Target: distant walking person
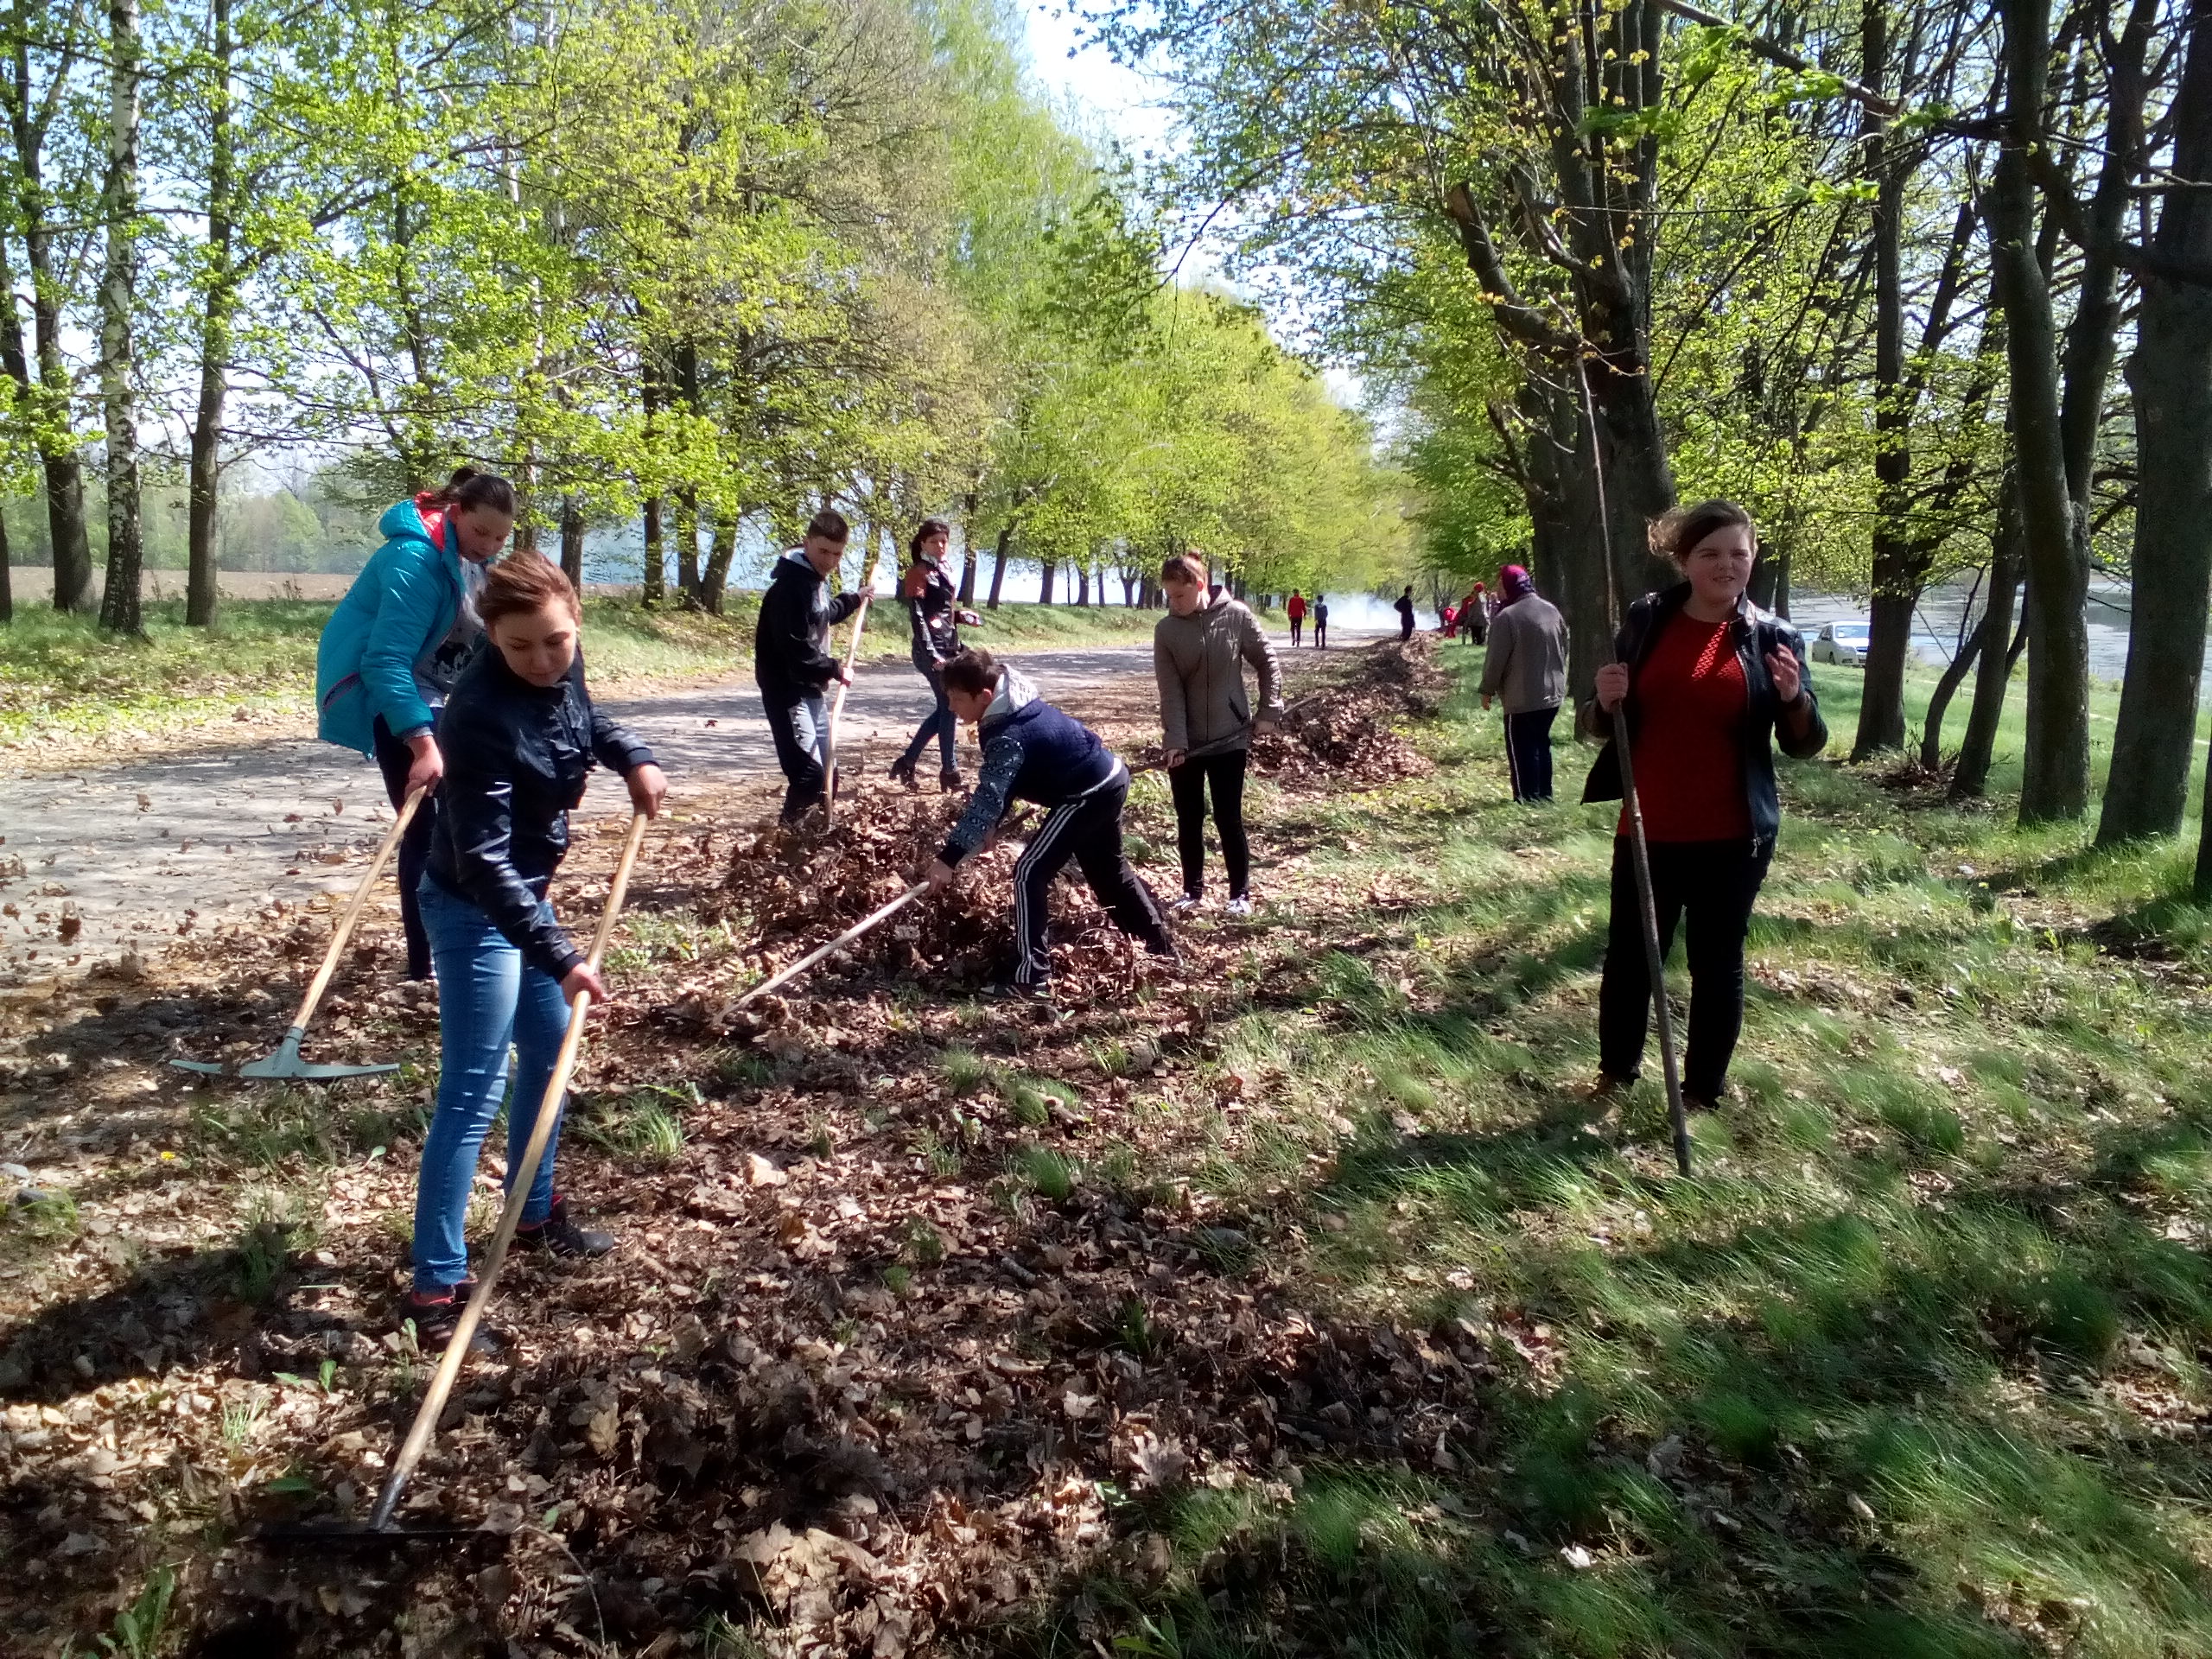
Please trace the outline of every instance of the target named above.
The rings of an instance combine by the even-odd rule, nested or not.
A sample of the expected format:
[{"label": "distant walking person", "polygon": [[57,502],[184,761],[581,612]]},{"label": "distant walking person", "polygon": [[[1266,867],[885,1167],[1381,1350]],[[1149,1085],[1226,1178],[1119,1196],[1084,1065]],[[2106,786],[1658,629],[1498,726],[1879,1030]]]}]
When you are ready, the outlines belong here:
[{"label": "distant walking person", "polygon": [[1526,569],[1510,564],[1500,570],[1500,607],[1491,621],[1481,683],[1482,707],[1488,710],[1494,697],[1503,696],[1510,778],[1516,802],[1550,804],[1554,798],[1550,731],[1565,693],[1567,636],[1565,620],[1555,607],[1535,593]]},{"label": "distant walking person", "polygon": [[1291,643],[1294,649],[1302,643],[1303,629],[1307,609],[1306,602],[1300,592],[1294,588],[1287,602],[1286,612],[1291,632]]},{"label": "distant walking person", "polygon": [[[362,569],[322,629],[316,661],[320,738],[374,757],[395,810],[417,785],[436,786],[445,770],[436,728],[448,694],[483,633],[473,598],[483,585],[482,567],[499,553],[512,531],[517,500],[507,480],[463,467],[438,491],[426,492],[385,510],[377,525],[385,541]],[[419,807],[398,849],[397,869],[408,980],[428,981],[434,967],[416,893],[430,852],[438,810],[433,795]]]},{"label": "distant walking person", "polygon": [[943,665],[961,650],[957,631],[960,625],[978,626],[982,620],[976,613],[957,608],[956,587],[944,571],[943,563],[949,543],[950,527],[943,519],[925,519],[910,541],[910,565],[901,580],[900,593],[909,612],[912,663],[928,681],[936,703],[889,772],[909,790],[918,788],[918,762],[933,737],[939,744],[940,788],[948,792],[961,786],[956,756],[957,721],[947,701],[942,675]]},{"label": "distant walking person", "polygon": [[1459,626],[1461,636],[1475,645],[1486,645],[1492,612],[1484,582],[1476,582],[1460,607]]},{"label": "distant walking person", "polygon": [[[1193,910],[1201,903],[1206,807],[1209,791],[1230,890],[1225,912],[1235,918],[1250,915],[1249,846],[1242,809],[1251,733],[1271,729],[1282,713],[1280,672],[1271,648],[1252,613],[1222,588],[1209,593],[1206,567],[1195,555],[1165,560],[1160,578],[1170,611],[1155,626],[1154,658],[1166,760],[1177,821],[1184,891],[1173,909]],[[1249,664],[1258,676],[1260,708],[1255,719],[1242,671]]]},{"label": "distant walking person", "polygon": [[1416,613],[1412,588],[1408,585],[1395,603],[1395,607],[1400,618],[1401,642],[1409,640],[1416,628]]},{"label": "distant walking person", "polygon": [[1329,610],[1325,596],[1316,594],[1312,611],[1314,626],[1314,643],[1317,649],[1325,649]]},{"label": "distant walking person", "polygon": [[[1796,628],[1745,601],[1758,544],[1750,516],[1732,502],[1709,501],[1674,514],[1661,527],[1656,544],[1675,560],[1686,580],[1634,603],[1615,642],[1615,661],[1597,672],[1594,699],[1583,709],[1586,730],[1611,733],[1613,711],[1625,705],[1663,954],[1685,913],[1692,990],[1682,1089],[1689,1101],[1707,1109],[1719,1103],[1742,1024],[1745,944],[1751,911],[1774,850],[1779,819],[1773,747],[1801,760],[1819,753],[1827,740]],[[1630,1084],[1639,1073],[1652,998],[1625,809],[1615,837],[1608,939],[1599,997],[1600,1094]],[[1589,773],[1585,801],[1615,800],[1622,796],[1619,756],[1611,740]]]},{"label": "distant walking person", "polygon": [[755,648],[755,674],[780,767],[788,780],[781,816],[784,825],[794,826],[824,792],[828,715],[824,695],[828,684],[849,682],[841,664],[826,649],[830,628],[851,615],[864,598],[873,598],[874,588],[831,596],[825,582],[841,563],[850,530],[843,515],[825,507],[809,522],[802,545],[778,559],[757,619]]}]

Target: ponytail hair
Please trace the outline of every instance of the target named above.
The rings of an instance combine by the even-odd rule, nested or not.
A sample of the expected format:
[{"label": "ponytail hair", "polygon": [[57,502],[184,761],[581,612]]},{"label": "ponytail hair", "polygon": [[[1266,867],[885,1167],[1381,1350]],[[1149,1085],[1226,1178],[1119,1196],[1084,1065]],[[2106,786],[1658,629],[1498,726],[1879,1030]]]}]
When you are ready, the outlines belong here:
[{"label": "ponytail hair", "polygon": [[580,602],[575,588],[563,569],[534,551],[516,551],[497,560],[486,571],[484,585],[476,600],[477,613],[487,628],[506,616],[533,613],[556,601],[565,605],[572,617],[581,618]]},{"label": "ponytail hair", "polygon": [[934,535],[942,534],[950,535],[950,527],[947,522],[938,518],[927,518],[923,521],[914,532],[909,542],[909,561],[919,561],[923,543]]},{"label": "ponytail hair", "polygon": [[457,467],[435,498],[439,503],[461,511],[489,510],[512,518],[517,512],[517,495],[512,484],[506,478],[465,465]]}]

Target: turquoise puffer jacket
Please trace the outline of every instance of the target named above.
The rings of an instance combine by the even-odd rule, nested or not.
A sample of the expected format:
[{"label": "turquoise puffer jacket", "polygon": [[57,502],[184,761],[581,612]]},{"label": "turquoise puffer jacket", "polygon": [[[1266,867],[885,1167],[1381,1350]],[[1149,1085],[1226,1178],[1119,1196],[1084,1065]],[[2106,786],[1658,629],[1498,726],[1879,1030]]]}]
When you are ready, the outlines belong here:
[{"label": "turquoise puffer jacket", "polygon": [[414,501],[405,501],[387,509],[378,524],[385,542],[360,572],[321,632],[318,650],[316,689],[321,739],[368,754],[373,753],[372,721],[381,715],[395,737],[429,728],[433,716],[416,684],[416,668],[440,647],[458,619],[465,589],[459,557],[454,548],[435,545]]}]

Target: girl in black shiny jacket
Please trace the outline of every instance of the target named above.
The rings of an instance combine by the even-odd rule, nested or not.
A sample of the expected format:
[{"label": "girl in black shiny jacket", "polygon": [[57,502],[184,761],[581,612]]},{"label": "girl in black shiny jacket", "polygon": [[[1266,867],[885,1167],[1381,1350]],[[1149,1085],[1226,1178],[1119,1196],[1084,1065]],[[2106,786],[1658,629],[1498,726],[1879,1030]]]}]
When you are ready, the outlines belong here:
[{"label": "girl in black shiny jacket", "polygon": [[[594,760],[623,774],[637,810],[656,814],[666,784],[649,750],[590,704],[577,647],[581,614],[575,591],[562,571],[534,553],[516,553],[490,570],[479,603],[489,640],[455,683],[440,728],[446,763],[435,837],[420,894],[440,989],[441,1065],[437,1105],[423,1151],[414,1225],[414,1283],[402,1310],[425,1348],[442,1347],[453,1331],[468,1285],[463,1224],[479,1150],[506,1090],[511,1044],[518,1054],[509,1127],[509,1169],[516,1167],[535,1122],[568,1023],[568,1002],[581,990],[602,1001],[607,993],[556,918],[545,892],[568,848],[567,812],[580,802]],[[573,1256],[604,1254],[613,1238],[575,1225],[553,1190],[553,1144],[550,1141],[524,1208],[516,1244]]]}]

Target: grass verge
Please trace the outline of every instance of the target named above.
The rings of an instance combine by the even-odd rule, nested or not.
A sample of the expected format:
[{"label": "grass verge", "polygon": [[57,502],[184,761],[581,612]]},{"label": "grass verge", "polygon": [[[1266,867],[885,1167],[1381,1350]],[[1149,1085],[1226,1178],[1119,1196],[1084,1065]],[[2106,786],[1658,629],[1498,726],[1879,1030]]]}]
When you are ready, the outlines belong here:
[{"label": "grass verge", "polygon": [[[1753,929],[1748,1020],[1731,1103],[1696,1123],[1697,1177],[1673,1177],[1657,1089],[1640,1084],[1620,1124],[1592,1123],[1571,1093],[1594,1070],[1596,971],[1602,959],[1610,811],[1507,804],[1495,723],[1474,716],[1464,690],[1431,741],[1443,766],[1422,784],[1286,813],[1270,838],[1315,843],[1303,886],[1369,896],[1363,936],[1278,961],[1268,1005],[1225,1030],[1217,1069],[1264,1090],[1264,1118],[1222,1131],[1200,1179],[1214,1198],[1266,1221],[1273,1250],[1325,1310],[1425,1332],[1395,1362],[1411,1412],[1426,1372],[1463,1367],[1484,1379],[1488,1427],[1386,1465],[1300,1453],[1274,1486],[1191,1487],[1130,1500],[1122,1524],[1151,1538],[1147,1569],[1100,1573],[1076,1608],[1112,1608],[1122,1652],[1176,1656],[1825,1653],[2160,1655],[2201,1651],[2212,1623],[2212,1101],[2205,916],[2182,901],[2193,841],[2108,857],[2087,851],[2084,828],[2017,831],[2005,811],[1924,810],[1866,770],[1823,763],[1787,767],[1785,835]],[[1856,681],[1821,673],[1841,749],[1855,717]],[[1036,1650],[1075,1654],[1080,1618],[1037,1634]],[[1587,754],[1561,751],[1561,798],[1578,793]]]}]

